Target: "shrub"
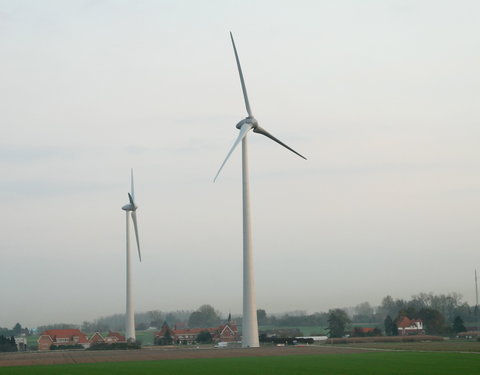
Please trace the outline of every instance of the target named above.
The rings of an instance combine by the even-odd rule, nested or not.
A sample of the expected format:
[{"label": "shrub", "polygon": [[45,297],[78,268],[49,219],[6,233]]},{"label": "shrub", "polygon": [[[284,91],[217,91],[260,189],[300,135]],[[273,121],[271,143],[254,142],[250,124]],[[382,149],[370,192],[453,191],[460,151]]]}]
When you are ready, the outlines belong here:
[{"label": "shrub", "polygon": [[15,352],[17,351],[17,347],[13,336],[10,337],[10,338],[3,336],[5,335],[0,335],[0,352]]},{"label": "shrub", "polygon": [[328,339],[327,342],[329,344],[337,344],[358,343],[362,343],[375,342],[379,343],[390,342],[410,342],[433,341],[442,341],[445,339],[439,336],[421,335],[413,335],[411,336],[390,336],[368,337],[360,337],[342,338],[338,338]]},{"label": "shrub", "polygon": [[50,350],[65,350],[80,349],[84,349],[84,347],[80,344],[76,344],[72,345],[51,345]]},{"label": "shrub", "polygon": [[211,335],[208,331],[201,331],[197,336],[196,340],[198,343],[207,344],[212,343],[213,341],[213,339]]},{"label": "shrub", "polygon": [[306,344],[313,344],[314,342],[313,338],[293,337],[268,337],[264,334],[261,334],[259,338],[260,338],[260,342],[264,343],[285,344],[289,345],[293,345],[301,343]]},{"label": "shrub", "polygon": [[122,350],[141,349],[141,345],[137,340],[136,342],[120,343],[114,343],[110,344],[106,343],[101,343],[95,344],[89,347],[87,350]]}]

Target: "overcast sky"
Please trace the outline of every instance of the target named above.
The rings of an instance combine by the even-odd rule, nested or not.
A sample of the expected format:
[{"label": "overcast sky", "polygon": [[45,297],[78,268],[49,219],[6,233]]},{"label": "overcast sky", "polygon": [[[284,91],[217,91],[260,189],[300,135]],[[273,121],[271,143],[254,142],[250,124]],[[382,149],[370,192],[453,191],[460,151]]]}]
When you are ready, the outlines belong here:
[{"label": "overcast sky", "polygon": [[236,123],[247,116],[228,31],[234,32],[253,111],[261,126],[308,158],[304,160],[261,135],[250,135],[252,220],[258,308],[273,312],[294,310],[321,311],[367,301],[377,305],[386,294],[405,299],[419,292],[462,293],[467,302],[475,304],[474,269],[480,267],[480,127],[480,3],[476,1],[122,1],[107,0],[45,1],[0,0],[0,171],[1,217],[0,326],[12,327],[17,321],[28,327],[55,322],[77,323],[125,310],[125,215],[121,208],[128,200],[130,168],[134,167],[143,263],[133,262],[136,311],[194,309],[207,302],[225,313],[242,311],[241,150],[236,151],[214,185],[213,178],[237,134]]}]

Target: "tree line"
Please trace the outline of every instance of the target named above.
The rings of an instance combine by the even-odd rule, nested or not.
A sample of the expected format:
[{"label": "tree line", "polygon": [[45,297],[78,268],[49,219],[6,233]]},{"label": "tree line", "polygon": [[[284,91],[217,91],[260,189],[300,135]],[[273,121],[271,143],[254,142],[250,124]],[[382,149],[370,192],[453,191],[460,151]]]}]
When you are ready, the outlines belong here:
[{"label": "tree line", "polygon": [[[383,324],[388,315],[394,321],[401,311],[407,316],[422,316],[434,310],[439,312],[444,319],[446,325],[450,325],[458,317],[465,323],[472,323],[477,321],[478,310],[474,307],[463,301],[461,294],[456,293],[446,294],[420,293],[408,299],[396,299],[388,295],[383,298],[379,306],[372,306],[368,301],[349,308],[342,308],[351,323],[368,323]],[[177,323],[193,328],[215,327],[225,320],[223,315],[211,305],[206,304],[201,306],[196,310],[181,310],[165,312],[160,310],[135,313],[136,329],[144,330],[150,327],[160,328],[165,321],[172,327]],[[331,311],[308,314],[302,311],[280,314],[268,314],[263,308],[257,311],[258,322],[260,326],[287,327],[317,326],[322,327],[328,326]],[[125,314],[114,314],[91,321],[84,321],[81,325],[61,323],[40,326],[36,329],[40,332],[49,329],[61,329],[78,328],[85,332],[123,331],[125,324]],[[0,333],[5,336],[18,335],[22,333],[29,334],[28,330],[17,323],[12,329],[0,328]],[[242,321],[241,316],[236,316],[235,321],[239,326]],[[434,324],[432,330],[437,330],[438,325]]]},{"label": "tree line", "polygon": [[0,335],[7,336],[18,336],[22,334],[29,335],[31,331],[27,328],[23,328],[21,324],[17,322],[14,326],[10,329],[4,327],[0,327]]},{"label": "tree line", "polygon": [[387,315],[396,316],[399,312],[404,311],[406,315],[414,315],[414,311],[418,311],[426,309],[435,310],[441,313],[447,322],[452,322],[457,316],[466,322],[475,322],[478,317],[478,312],[476,306],[471,306],[467,303],[462,301],[462,295],[458,293],[444,294],[436,295],[432,293],[420,293],[412,296],[410,300],[399,299],[395,299],[390,296],[383,297],[381,304],[376,311],[377,317],[384,319]]}]

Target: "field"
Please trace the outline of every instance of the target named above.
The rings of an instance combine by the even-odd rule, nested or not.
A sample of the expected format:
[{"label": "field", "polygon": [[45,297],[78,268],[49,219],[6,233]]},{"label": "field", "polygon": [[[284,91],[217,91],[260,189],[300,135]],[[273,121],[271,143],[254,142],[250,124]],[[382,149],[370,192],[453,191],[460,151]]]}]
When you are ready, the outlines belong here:
[{"label": "field", "polygon": [[27,336],[27,344],[30,345],[37,345],[37,341],[40,335],[29,335],[31,336]]},{"label": "field", "polygon": [[7,375],[33,374],[38,375],[54,375],[59,374],[78,375],[89,374],[94,375],[115,373],[116,375],[133,374],[140,375],[161,374],[190,375],[194,374],[203,375],[227,374],[232,375],[294,375],[299,374],[360,375],[381,375],[385,374],[410,375],[421,375],[425,374],[448,375],[454,374],[471,375],[478,375],[480,367],[480,354],[400,352],[369,352],[353,354],[306,355],[291,356],[193,359],[132,362],[112,362],[69,365],[57,365],[22,367],[0,367],[0,374]]},{"label": "field", "polygon": [[143,344],[141,345],[148,346],[153,345],[154,337],[154,333],[157,331],[136,331],[136,339],[140,341]]},{"label": "field", "polygon": [[[406,342],[364,343],[335,344],[335,346],[353,348],[364,348],[373,349],[392,350],[415,351],[445,351],[466,353],[468,352],[480,354],[480,342],[472,340],[469,341],[465,340],[445,340],[447,341],[431,342]],[[479,367],[480,369],[480,362]]]},{"label": "field", "polygon": [[280,326],[266,325],[263,325],[259,326],[259,331],[274,330],[294,329],[298,329],[302,332],[304,336],[311,336],[312,334],[321,335],[326,335],[328,331],[327,331],[326,327],[314,326]]}]

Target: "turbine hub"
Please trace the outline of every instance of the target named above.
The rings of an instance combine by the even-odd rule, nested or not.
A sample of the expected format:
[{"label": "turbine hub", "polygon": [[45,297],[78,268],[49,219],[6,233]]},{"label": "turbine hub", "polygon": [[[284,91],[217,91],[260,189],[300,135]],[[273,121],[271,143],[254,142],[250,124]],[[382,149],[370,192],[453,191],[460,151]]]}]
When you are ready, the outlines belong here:
[{"label": "turbine hub", "polygon": [[122,208],[122,210],[129,211],[135,211],[137,208],[137,206],[135,206],[129,203],[129,204],[124,205]]},{"label": "turbine hub", "polygon": [[239,122],[236,126],[237,129],[239,129],[245,124],[249,124],[253,127],[251,128],[254,129],[258,126],[258,123],[256,119],[252,116],[249,116]]}]

